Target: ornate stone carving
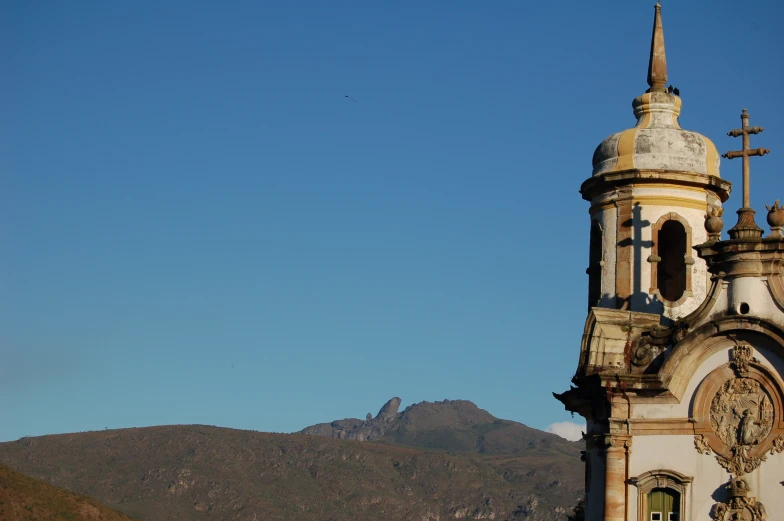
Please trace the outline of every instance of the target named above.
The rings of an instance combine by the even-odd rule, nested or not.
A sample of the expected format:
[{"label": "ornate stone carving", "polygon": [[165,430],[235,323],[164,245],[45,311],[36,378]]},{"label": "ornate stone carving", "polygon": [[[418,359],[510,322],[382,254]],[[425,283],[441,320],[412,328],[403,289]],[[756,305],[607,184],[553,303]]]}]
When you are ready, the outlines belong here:
[{"label": "ornate stone carving", "polygon": [[739,476],[749,473],[756,469],[763,462],[767,459],[764,454],[757,457],[748,456],[748,447],[732,447],[730,457],[726,457],[716,452],[716,458],[720,465],[730,473]]},{"label": "ornate stone carving", "polygon": [[733,350],[733,358],[731,365],[738,376],[747,376],[749,364],[753,359],[753,351],[751,346],[749,343],[739,340]]},{"label": "ornate stone carving", "polygon": [[695,447],[700,454],[711,454],[712,451],[708,442],[703,435],[695,435],[694,441]]},{"label": "ornate stone carving", "polygon": [[738,446],[744,447],[758,444],[768,436],[773,426],[773,407],[771,399],[766,390],[762,388],[759,382],[751,378],[735,378],[726,382],[715,396],[712,403],[710,416],[712,428],[718,437],[730,448]]},{"label": "ornate stone carving", "polygon": [[773,440],[771,449],[770,450],[771,455],[778,453],[784,452],[784,435],[780,435]]},{"label": "ornate stone carving", "polygon": [[773,430],[778,423],[781,405],[778,395],[774,390],[777,385],[758,371],[751,344],[737,340],[732,353],[732,361],[711,374],[706,392],[698,400],[698,424],[694,442],[696,450],[702,454],[714,454],[719,464],[736,478],[756,470],[767,458],[766,453],[784,452],[784,436]]},{"label": "ornate stone carving", "polygon": [[726,502],[719,502],[715,504],[710,517],[715,521],[767,521],[766,511],[763,504],[752,497],[748,497],[749,488],[745,481],[741,478],[731,479],[728,488],[730,499]]},{"label": "ornate stone carving", "polygon": [[[710,421],[714,433],[730,450],[732,455],[728,457],[716,455],[719,462],[724,468],[735,475],[741,475],[751,472],[766,459],[764,455],[756,457],[750,457],[747,450],[763,441],[771,432],[773,425],[773,407],[770,396],[757,380],[750,378],[735,378],[726,382],[716,394],[711,404]],[[735,369],[748,371],[748,365],[740,365]]]},{"label": "ornate stone carving", "polygon": [[633,349],[631,353],[631,363],[638,367],[643,367],[648,365],[652,362],[655,355],[652,348],[650,337],[642,337],[637,343],[637,344]]}]

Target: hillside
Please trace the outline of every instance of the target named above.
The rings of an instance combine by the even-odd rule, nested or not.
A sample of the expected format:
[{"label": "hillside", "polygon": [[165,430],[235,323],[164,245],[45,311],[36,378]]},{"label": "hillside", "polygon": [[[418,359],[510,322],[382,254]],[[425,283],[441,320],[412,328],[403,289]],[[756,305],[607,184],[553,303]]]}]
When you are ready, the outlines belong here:
[{"label": "hillside", "polygon": [[110,509],[89,498],[70,492],[24,475],[0,464],[0,521],[131,521],[130,517]]},{"label": "hillside", "polygon": [[26,474],[91,497],[143,521],[186,520],[346,521],[361,520],[424,520],[481,519],[541,521],[566,520],[566,514],[582,492],[582,468],[576,446],[572,454],[535,450],[516,454],[476,453],[456,454],[384,443],[368,443],[297,434],[272,434],[204,426],[167,426],[36,437],[0,444],[0,461]]},{"label": "hillside", "polygon": [[365,421],[351,418],[306,427],[301,432],[306,434],[362,441],[384,441],[414,447],[470,453],[543,457],[542,456],[579,458],[580,445],[563,439],[556,435],[534,429],[517,422],[499,419],[469,401],[463,400],[446,400],[439,402],[423,402],[411,405],[402,412],[398,412],[401,399],[395,396],[386,403],[375,417],[368,414]]}]

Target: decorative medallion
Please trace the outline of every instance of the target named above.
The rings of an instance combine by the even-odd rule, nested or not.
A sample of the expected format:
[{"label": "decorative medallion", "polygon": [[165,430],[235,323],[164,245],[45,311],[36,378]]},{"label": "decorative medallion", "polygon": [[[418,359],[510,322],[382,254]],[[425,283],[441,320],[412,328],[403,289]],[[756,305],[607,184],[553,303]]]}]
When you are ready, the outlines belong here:
[{"label": "decorative medallion", "polygon": [[764,505],[752,497],[748,497],[749,487],[743,479],[739,478],[735,478],[728,483],[729,499],[727,502],[719,502],[715,504],[710,517],[715,521],[767,521],[766,511]]},{"label": "decorative medallion", "polygon": [[780,434],[781,405],[776,383],[760,372],[750,344],[736,340],[731,362],[715,371],[708,378],[697,408],[698,423],[694,438],[695,449],[702,454],[714,454],[719,464],[734,476],[738,477],[753,471],[767,459],[766,453],[784,452],[784,435]]},{"label": "decorative medallion", "polygon": [[762,388],[758,381],[750,378],[735,378],[726,382],[715,396],[712,403],[710,416],[711,426],[718,437],[730,448],[757,445],[769,435],[773,427],[773,407],[771,399],[766,390]]}]

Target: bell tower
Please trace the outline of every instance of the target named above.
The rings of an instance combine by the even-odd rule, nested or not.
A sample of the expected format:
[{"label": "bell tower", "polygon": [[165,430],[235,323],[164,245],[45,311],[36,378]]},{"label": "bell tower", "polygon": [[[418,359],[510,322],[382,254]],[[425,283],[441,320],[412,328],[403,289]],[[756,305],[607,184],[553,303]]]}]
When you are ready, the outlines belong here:
[{"label": "bell tower", "polygon": [[721,203],[729,197],[730,184],[720,178],[719,167],[720,158],[715,146],[706,136],[680,128],[678,120],[683,105],[677,88],[666,86],[668,78],[661,7],[656,4],[647,77],[649,89],[631,102],[637,125],[607,137],[594,152],[592,176],[581,185],[581,194],[590,204],[589,298],[587,306],[655,313],[672,320],[686,316],[699,306],[705,297],[708,284],[706,266],[692,251],[692,246],[707,240],[703,222],[706,213],[721,212]]}]

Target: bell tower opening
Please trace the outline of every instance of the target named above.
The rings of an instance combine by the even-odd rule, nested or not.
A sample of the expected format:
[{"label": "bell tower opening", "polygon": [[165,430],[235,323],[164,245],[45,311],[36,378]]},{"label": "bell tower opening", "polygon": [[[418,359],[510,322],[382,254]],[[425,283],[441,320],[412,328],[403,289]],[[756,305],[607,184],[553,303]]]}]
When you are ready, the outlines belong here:
[{"label": "bell tower opening", "polygon": [[602,276],[603,256],[602,252],[603,244],[603,231],[600,223],[593,219],[591,223],[589,249],[589,266],[587,270],[589,277],[588,304],[588,309],[594,306],[597,306],[601,297]]},{"label": "bell tower opening", "polygon": [[686,262],[687,250],[687,232],[683,225],[677,220],[667,220],[658,232],[658,255],[661,260],[658,267],[656,284],[662,297],[671,302],[678,301],[683,295],[686,289],[687,267]]}]

